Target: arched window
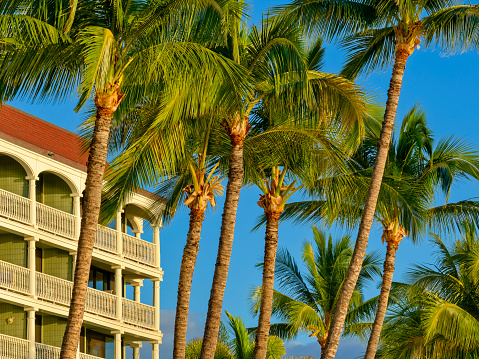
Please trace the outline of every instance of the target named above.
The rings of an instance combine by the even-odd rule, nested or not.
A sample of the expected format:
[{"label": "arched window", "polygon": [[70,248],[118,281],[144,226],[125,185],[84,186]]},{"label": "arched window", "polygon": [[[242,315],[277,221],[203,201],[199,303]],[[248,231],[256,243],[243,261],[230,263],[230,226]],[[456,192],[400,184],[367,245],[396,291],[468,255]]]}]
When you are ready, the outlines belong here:
[{"label": "arched window", "polygon": [[0,189],[8,191],[21,196],[28,197],[28,182],[25,177],[27,176],[26,172],[20,163],[11,157],[6,155],[0,155]]},{"label": "arched window", "polygon": [[73,200],[71,196],[71,190],[68,184],[61,178],[53,173],[48,172],[44,172],[39,175],[39,179],[36,184],[36,201],[54,208],[70,213],[72,213],[73,207]]}]

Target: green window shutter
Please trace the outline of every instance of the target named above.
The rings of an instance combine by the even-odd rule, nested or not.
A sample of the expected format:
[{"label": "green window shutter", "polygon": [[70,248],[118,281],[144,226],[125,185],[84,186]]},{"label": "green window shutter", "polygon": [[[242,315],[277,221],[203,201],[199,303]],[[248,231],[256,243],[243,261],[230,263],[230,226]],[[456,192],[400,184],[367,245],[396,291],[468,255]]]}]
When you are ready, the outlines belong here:
[{"label": "green window shutter", "polygon": [[[0,303],[0,333],[6,335],[24,339],[26,339],[27,322],[26,313],[22,307],[15,306],[7,303]],[[9,323],[9,318],[13,318],[13,322]]]},{"label": "green window shutter", "polygon": [[42,321],[42,344],[50,345],[57,347],[61,347],[62,341],[66,326],[67,322],[67,318],[62,318],[50,315],[44,315]]},{"label": "green window shutter", "polygon": [[26,177],[26,173],[23,167],[16,161],[12,158],[4,155],[0,155],[0,189],[8,191],[21,196],[28,197],[28,181],[24,178]]},{"label": "green window shutter", "polygon": [[55,174],[45,172],[39,175],[40,179],[37,183],[37,201],[38,201],[46,205],[72,214],[73,204],[73,200],[71,196],[71,190],[66,182]]},{"label": "green window shutter", "polygon": [[4,234],[0,234],[0,251],[1,255],[0,260],[8,262],[19,266],[26,267],[27,265],[27,244],[23,237],[13,234],[8,233]]},{"label": "green window shutter", "polygon": [[59,249],[53,248],[44,248],[43,251],[43,273],[57,277],[66,280],[72,280],[72,257],[65,251]]}]

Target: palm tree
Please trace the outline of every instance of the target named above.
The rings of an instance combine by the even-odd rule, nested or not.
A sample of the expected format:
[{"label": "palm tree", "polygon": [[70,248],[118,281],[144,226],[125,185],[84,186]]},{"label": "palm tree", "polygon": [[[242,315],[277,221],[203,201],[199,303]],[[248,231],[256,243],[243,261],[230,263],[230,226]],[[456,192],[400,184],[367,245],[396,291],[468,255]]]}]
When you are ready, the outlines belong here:
[{"label": "palm tree", "polygon": [[[280,291],[274,291],[273,298],[273,315],[279,317],[284,322],[271,325],[271,333],[286,340],[294,338],[301,332],[306,333],[315,338],[321,347],[321,357],[323,356],[332,318],[337,307],[337,300],[352,254],[353,245],[350,236],[345,236],[335,241],[331,237],[313,227],[314,242],[304,242],[302,249],[302,259],[307,271],[306,275],[302,274],[296,262],[290,253],[284,249],[279,250],[276,261],[276,278],[279,283]],[[345,329],[351,333],[356,333],[361,321],[362,313],[375,304],[375,299],[364,302],[362,292],[365,285],[373,280],[374,276],[380,274],[378,253],[365,256],[361,273],[352,300],[348,309],[348,319]],[[262,287],[257,287],[253,292],[251,297],[253,314],[258,313],[262,296]]]},{"label": "palm tree", "polygon": [[387,100],[377,154],[358,232],[354,255],[352,259],[350,269],[339,299],[339,309],[334,316],[325,359],[333,359],[337,349],[349,302],[359,275],[363,257],[365,253],[384,172],[406,64],[408,59],[422,40],[426,40],[426,45],[437,43],[447,50],[461,48],[466,49],[477,42],[477,11],[470,5],[456,7],[454,1],[447,0],[438,2],[382,0],[325,2],[325,1],[294,0],[290,5],[280,10],[290,18],[294,17],[300,20],[311,32],[318,31],[329,38],[357,33],[353,36],[347,37],[344,43],[349,53],[346,66],[341,73],[352,78],[361,73],[393,66],[392,74],[387,95]]},{"label": "palm tree", "polygon": [[[387,248],[381,290],[378,301],[377,311],[366,351],[366,358],[374,358],[388,302],[395,265],[396,252],[403,238],[408,235],[415,242],[430,229],[443,229],[452,230],[466,219],[477,225],[479,221],[479,202],[470,200],[448,203],[448,199],[454,183],[460,179],[479,179],[479,153],[473,150],[471,145],[459,139],[452,137],[442,139],[435,145],[431,132],[427,125],[425,113],[416,106],[407,113],[403,120],[397,141],[392,142],[374,217],[383,227],[382,241],[387,243]],[[347,187],[341,191],[356,194],[352,197],[347,194],[340,200],[341,206],[337,208],[340,212],[335,214],[345,223],[354,224],[361,216],[363,199],[367,196],[367,188],[376,155],[378,137],[376,133],[376,138],[371,138],[360,147],[353,158],[352,165],[354,169],[352,176],[356,176],[354,187]],[[286,217],[297,216],[301,220],[317,220],[329,211],[330,216],[334,210],[327,209],[322,200],[291,204]],[[446,197],[446,204],[439,206],[432,205],[440,193]],[[307,209],[300,214],[300,209]]]},{"label": "palm tree", "polygon": [[[329,173],[333,167],[336,171],[343,166],[347,144],[341,131],[335,126],[319,130],[315,125],[309,128],[303,124],[295,127],[283,128],[284,124],[280,128],[289,134],[287,141],[281,141],[284,147],[275,151],[281,154],[278,163],[282,166],[274,166],[266,171],[260,166],[258,175],[251,180],[261,191],[258,205],[263,209],[266,224],[261,303],[259,309],[258,327],[256,333],[255,358],[265,358],[267,343],[270,331],[271,314],[273,301],[275,263],[278,240],[279,221],[285,205],[291,196],[300,189],[312,178],[316,178],[312,173]],[[272,124],[263,111],[259,109],[256,113],[257,120],[261,119],[265,126]],[[255,149],[262,154],[269,148],[268,156],[271,157],[271,153],[275,146],[267,145],[265,149],[261,148]],[[304,183],[298,187],[294,187],[298,180]],[[349,134],[348,142],[354,142]],[[250,162],[264,163],[264,161],[258,160]],[[276,141],[280,140],[276,134]],[[278,128],[273,128],[276,133]]]},{"label": "palm tree", "polygon": [[434,235],[432,241],[437,248],[435,265],[416,264],[409,272],[408,285],[403,285],[399,301],[393,305],[387,317],[382,335],[382,341],[378,354],[379,358],[387,359],[391,358],[406,359],[441,358],[450,359],[455,358],[474,359],[479,355],[479,343],[478,339],[479,327],[479,299],[477,269],[479,246],[475,228],[468,223],[463,227],[462,238],[455,241],[454,245],[448,248],[438,236]]},{"label": "palm tree", "polygon": [[[1,100],[11,99],[16,96],[28,94],[45,98],[52,96],[57,99],[77,88],[80,97],[77,109],[83,106],[87,100],[93,100],[95,107],[95,123],[90,145],[84,196],[82,204],[82,218],[73,290],[68,322],[63,340],[61,358],[75,358],[79,340],[94,240],[99,216],[103,176],[107,157],[110,128],[113,116],[117,110],[125,111],[153,96],[161,99],[163,103],[163,120],[179,121],[186,111],[194,110],[188,102],[207,104],[200,91],[204,86],[215,87],[215,80],[238,73],[229,66],[227,60],[202,46],[195,36],[201,38],[206,34],[217,34],[215,21],[211,8],[207,11],[197,11],[199,2],[170,1],[153,3],[142,1],[103,1],[96,3],[85,0],[72,2],[68,12],[59,14],[57,9],[64,9],[59,1],[43,3],[38,7],[23,1],[14,1],[12,6],[4,6],[1,22],[4,33],[11,38],[9,42],[18,45],[3,52],[1,58]],[[241,83],[241,78],[235,77],[234,81],[220,81],[225,89],[225,83]],[[202,24],[200,29],[197,21]]]},{"label": "palm tree", "polygon": [[[240,317],[234,317],[226,311],[230,332],[229,334],[225,326],[221,322],[217,347],[214,354],[214,359],[252,359],[253,357],[255,342],[250,340],[249,334],[244,323]],[[273,336],[269,336],[267,348],[267,357],[270,359],[280,359],[286,353],[283,342],[280,338]],[[186,347],[186,359],[199,359],[202,345],[202,339],[198,338],[190,341]],[[230,336],[231,332],[232,338]]]},{"label": "palm tree", "polygon": [[[152,103],[136,109],[117,126],[113,128],[111,145],[112,149],[121,152],[110,165],[105,178],[108,182],[102,200],[102,213],[105,223],[113,218],[118,208],[131,192],[143,187],[158,187],[156,193],[167,200],[163,215],[165,221],[171,220],[182,201],[190,210],[190,218],[186,244],[184,248],[179,278],[175,323],[173,358],[185,358],[185,352],[187,325],[191,287],[198,252],[202,226],[208,204],[212,207],[216,207],[216,198],[223,194],[222,176],[216,174],[219,163],[215,163],[216,157],[211,156],[208,151],[210,142],[217,141],[214,137],[219,131],[214,129],[214,119],[210,118],[206,120],[186,119],[181,122],[180,129],[173,130],[169,126],[161,130],[154,128],[156,117],[151,115],[151,107],[157,108]],[[175,142],[175,136],[183,136],[181,142],[186,142],[186,156],[169,161],[164,155],[163,148]],[[87,138],[91,132],[91,126],[84,131]],[[172,167],[171,161],[178,163]],[[150,129],[145,133],[145,128]],[[156,212],[155,207],[151,211]]]},{"label": "palm tree", "polygon": [[[216,345],[221,316],[223,299],[231,254],[238,201],[244,175],[244,148],[250,136],[252,144],[260,142],[264,135],[253,137],[254,127],[249,118],[260,103],[268,112],[271,119],[277,114],[296,114],[296,119],[307,113],[314,113],[317,118],[308,118],[309,121],[325,122],[338,120],[330,114],[335,113],[335,109],[341,108],[341,118],[349,125],[360,121],[365,113],[364,99],[358,88],[351,82],[337,76],[323,73],[318,70],[319,65],[316,58],[309,59],[312,65],[308,68],[309,64],[302,46],[302,36],[301,29],[291,22],[279,19],[273,20],[265,20],[261,29],[254,27],[248,30],[242,18],[232,17],[228,29],[228,47],[215,49],[228,56],[246,69],[249,75],[251,92],[243,98],[242,104],[231,112],[220,112],[223,118],[221,123],[230,141],[230,151],[228,167],[228,178],[217,258],[207,313],[201,358],[205,359],[213,356]],[[311,54],[321,55],[321,46],[315,46]],[[265,124],[258,124],[260,129]]]},{"label": "palm tree", "polygon": [[270,324],[273,301],[274,283],[274,271],[278,241],[278,236],[279,218],[289,197],[298,189],[294,187],[295,181],[286,186],[284,182],[287,171],[285,167],[282,172],[278,167],[273,167],[270,179],[259,181],[258,186],[262,192],[258,204],[264,211],[266,219],[265,248],[264,253],[262,291],[261,301],[259,311],[258,327],[256,333],[255,358],[265,358],[270,329]]}]

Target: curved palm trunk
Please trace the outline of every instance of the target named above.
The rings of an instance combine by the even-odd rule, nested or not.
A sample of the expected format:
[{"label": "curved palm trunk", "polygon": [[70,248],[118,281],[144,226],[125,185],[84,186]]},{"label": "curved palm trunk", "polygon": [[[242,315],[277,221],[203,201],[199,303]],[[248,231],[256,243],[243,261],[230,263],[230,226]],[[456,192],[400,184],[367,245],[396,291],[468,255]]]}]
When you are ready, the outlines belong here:
[{"label": "curved palm trunk", "polygon": [[237,209],[243,177],[243,145],[244,135],[240,140],[236,140],[231,136],[232,140],[232,144],[225,201],[224,206],[217,258],[209,302],[201,353],[200,359],[213,359],[216,348],[221,317],[222,307],[228,272],[234,235]]},{"label": "curved palm trunk", "polygon": [[265,359],[267,352],[267,346],[269,334],[273,299],[275,264],[278,241],[278,230],[280,213],[269,213],[267,217],[265,239],[265,247],[263,269],[262,290],[259,314],[258,326],[256,334],[256,339],[254,353],[254,359]]},{"label": "curved palm trunk", "polygon": [[361,269],[363,260],[366,250],[370,231],[374,217],[375,210],[383,176],[396,114],[407,59],[413,51],[414,47],[412,48],[399,45],[396,50],[396,56],[389,87],[385,113],[380,136],[377,153],[369,188],[358,232],[356,243],[346,277],[341,290],[340,295],[334,313],[324,354],[324,359],[334,359],[337,350],[342,329],[346,316],[350,300],[357,282]]},{"label": "curved palm trunk", "polygon": [[184,248],[179,280],[176,312],[174,336],[174,340],[173,359],[185,359],[187,325],[191,287],[197,256],[199,249],[199,244],[204,216],[204,209],[190,209],[190,215],[189,229],[187,237],[187,242]]},{"label": "curved palm trunk", "polygon": [[103,178],[107,158],[110,130],[112,117],[122,98],[119,87],[114,87],[110,93],[96,94],[95,101],[97,111],[87,167],[87,175],[83,197],[81,226],[77,254],[72,295],[67,323],[63,339],[60,357],[62,359],[75,359],[78,347],[84,312],[93,248],[99,219]]},{"label": "curved palm trunk", "polygon": [[384,270],[380,294],[378,302],[378,307],[369,340],[364,359],[374,359],[375,357],[383,323],[387,309],[390,290],[393,278],[395,267],[396,252],[398,248],[398,244],[393,242],[388,242],[386,256],[384,264]]},{"label": "curved palm trunk", "polygon": [[323,359],[325,355],[325,351],[324,348],[325,350],[325,345],[321,344],[320,343],[321,347],[321,352],[320,359]]}]

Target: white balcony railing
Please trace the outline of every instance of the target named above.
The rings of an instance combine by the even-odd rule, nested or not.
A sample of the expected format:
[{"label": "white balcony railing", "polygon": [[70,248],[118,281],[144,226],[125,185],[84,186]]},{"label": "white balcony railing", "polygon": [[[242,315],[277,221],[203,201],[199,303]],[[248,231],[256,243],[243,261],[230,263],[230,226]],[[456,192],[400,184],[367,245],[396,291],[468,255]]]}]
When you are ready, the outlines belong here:
[{"label": "white balcony railing", "polygon": [[[29,342],[30,341],[10,336],[0,334],[0,359],[29,359]],[[61,348],[39,343],[35,343],[35,359],[59,359],[60,357]],[[99,359],[100,357],[82,353],[79,353],[79,359]]]},{"label": "white balcony railing", "polygon": [[68,213],[40,203],[37,203],[37,210],[36,215],[37,223],[38,227],[44,230],[70,238],[74,239],[75,233],[75,216]]},{"label": "white balcony railing", "polygon": [[7,289],[28,294],[30,293],[30,284],[29,286],[30,271],[29,269],[6,262],[0,260],[0,286]]},{"label": "white balcony railing", "polygon": [[122,235],[123,239],[123,254],[126,258],[142,263],[148,264],[154,266],[155,264],[155,246],[154,244],[123,233]]},{"label": "white balcony railing", "polygon": [[79,358],[82,359],[95,359],[100,358],[96,356],[83,353],[79,353]]},{"label": "white balcony railing", "polygon": [[30,223],[30,213],[31,203],[30,199],[20,196],[4,190],[0,188],[0,215],[8,217],[17,220],[21,222]]},{"label": "white balcony railing", "polygon": [[35,359],[59,359],[60,357],[61,348],[44,344],[36,343],[35,344]]},{"label": "white balcony railing", "polygon": [[[110,253],[123,255],[124,257],[133,261],[151,266],[155,266],[156,262],[156,245],[146,241],[129,235],[125,233],[122,234],[122,253],[118,253],[118,239],[116,230],[99,225],[98,226],[94,247]],[[68,213],[40,203],[36,203],[36,225],[42,230],[71,239],[75,239],[75,233],[79,233],[79,228],[74,228],[80,223],[74,215]],[[0,189],[0,216],[4,216],[21,222],[30,224],[31,220],[30,216],[32,203],[29,199],[4,190]]]},{"label": "white balcony railing", "polygon": [[155,329],[155,309],[154,307],[137,302],[124,298],[121,299],[123,300],[122,307],[122,313],[124,322],[126,323],[135,325],[151,329]]},{"label": "white balcony railing", "polygon": [[28,359],[28,350],[29,352],[28,346],[29,342],[26,340],[1,334],[0,335],[0,359]]},{"label": "white balcony railing", "polygon": [[116,318],[116,306],[117,296],[109,293],[93,289],[88,287],[87,292],[86,306],[85,310],[92,313],[101,315],[107,317]]},{"label": "white balcony railing", "polygon": [[98,227],[95,241],[94,246],[99,249],[109,252],[113,253],[117,253],[117,231],[113,229],[104,226],[98,225]]},{"label": "white balcony railing", "polygon": [[[39,299],[47,300],[57,304],[70,305],[71,295],[73,287],[73,282],[69,281],[42,273],[36,272],[36,283],[37,295]],[[88,287],[85,307],[85,311],[111,318],[116,318],[116,304],[117,296]]]}]

